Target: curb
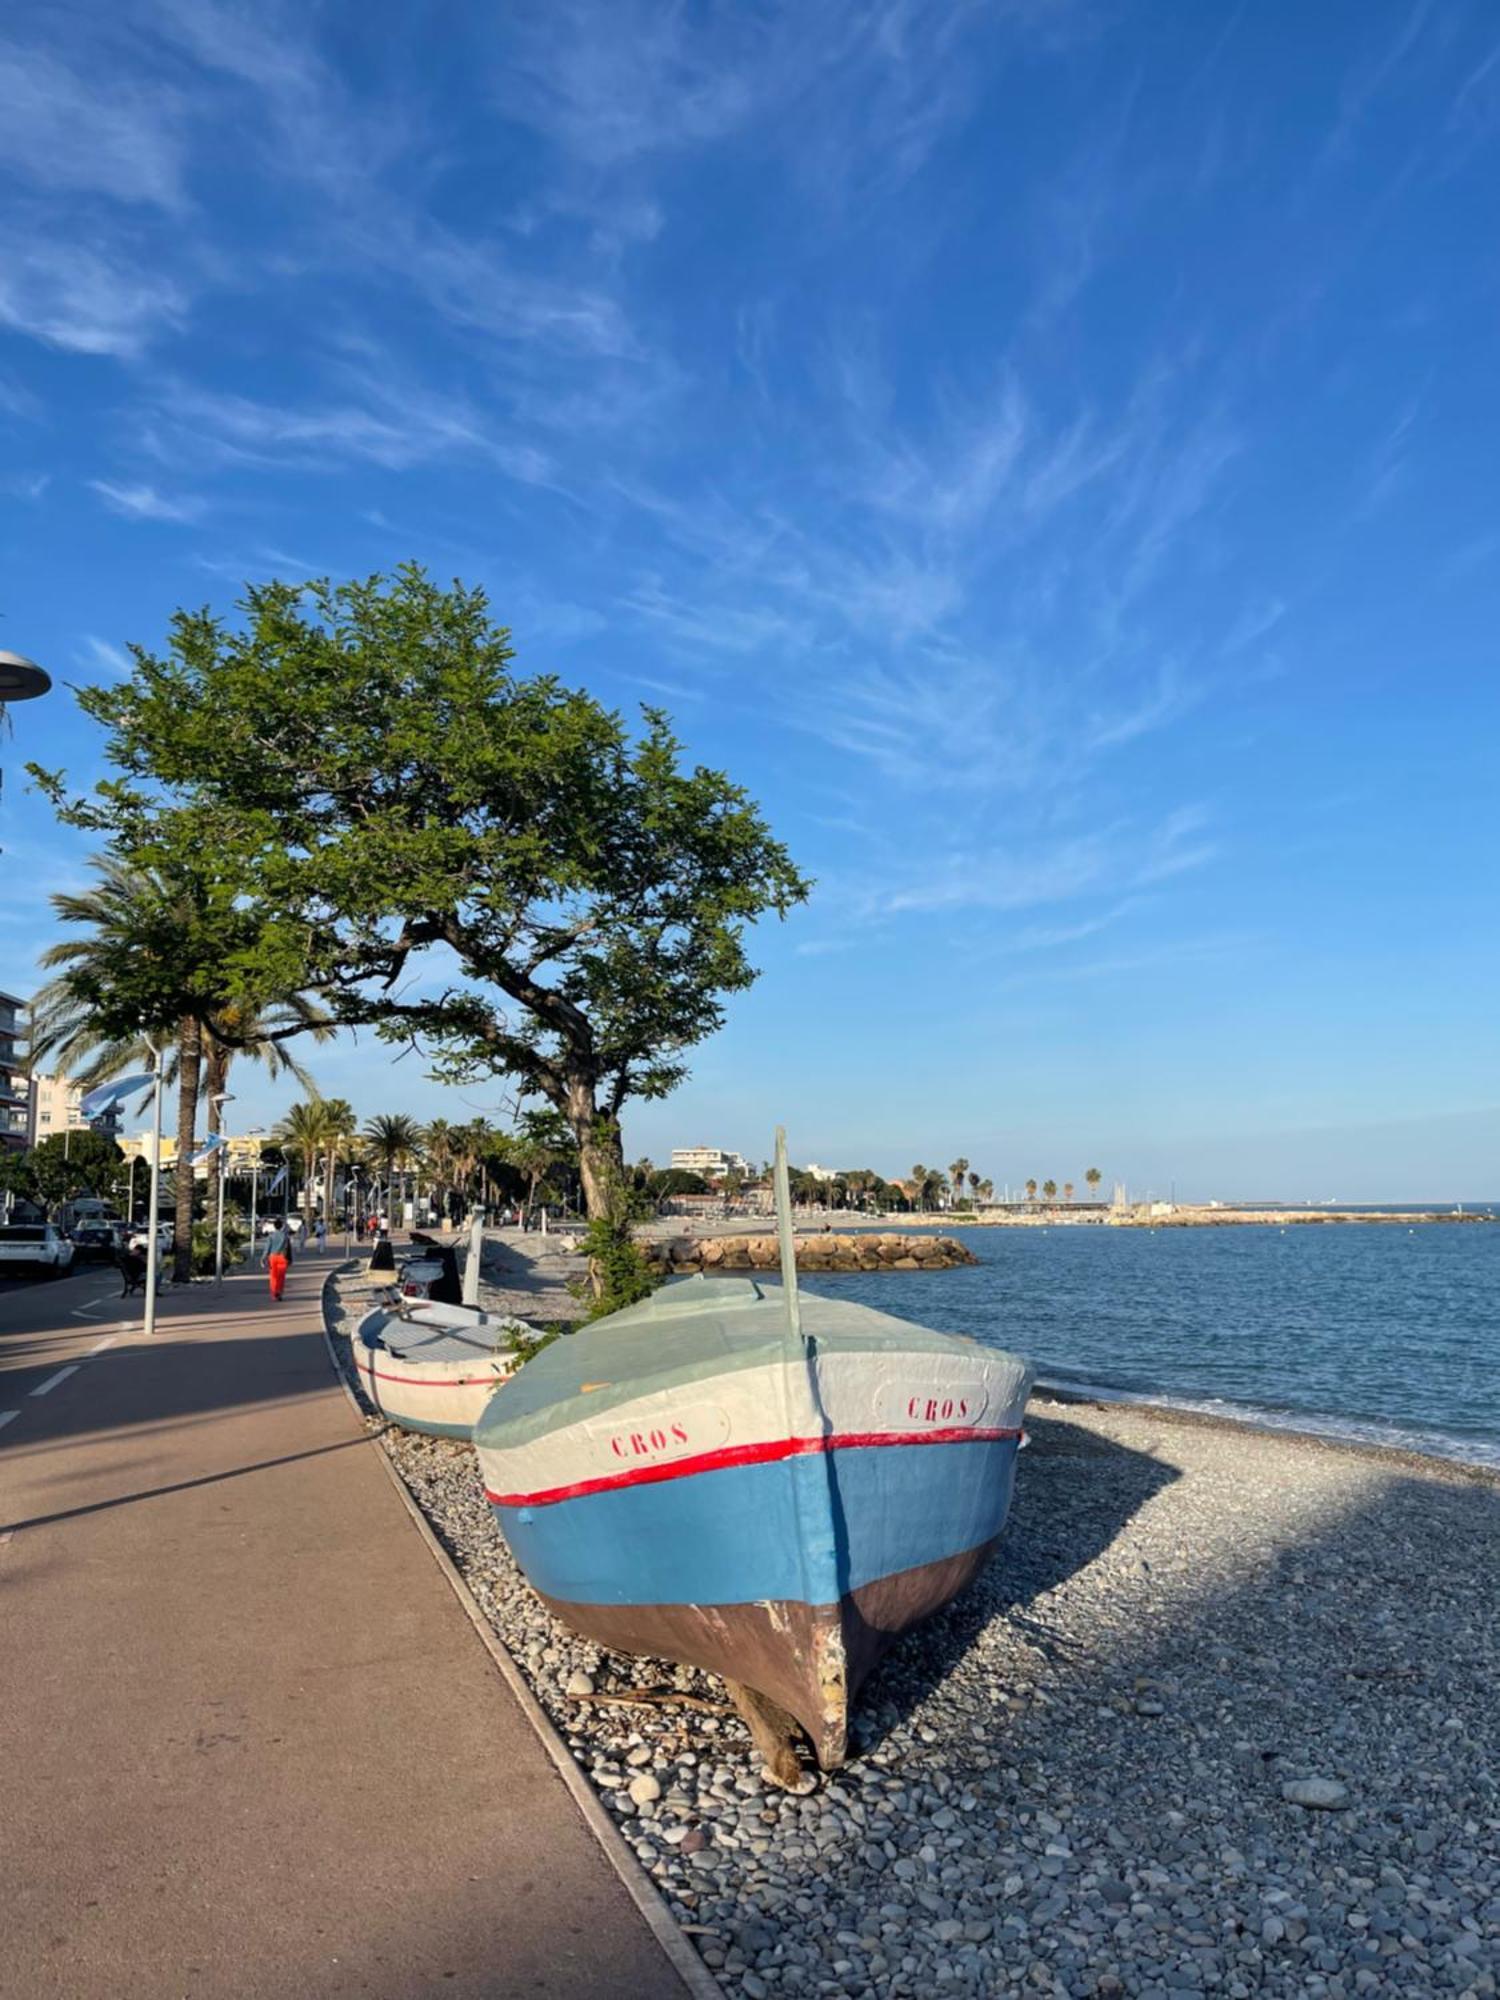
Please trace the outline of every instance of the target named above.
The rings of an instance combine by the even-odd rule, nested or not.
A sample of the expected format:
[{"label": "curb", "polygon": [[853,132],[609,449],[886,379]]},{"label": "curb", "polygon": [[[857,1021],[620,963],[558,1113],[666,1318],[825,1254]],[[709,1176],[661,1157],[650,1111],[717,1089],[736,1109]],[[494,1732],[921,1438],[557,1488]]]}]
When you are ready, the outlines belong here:
[{"label": "curb", "polygon": [[[406,1511],[459,1602],[500,1675],[532,1727],[591,1833],[689,1994],[696,2000],[724,2000],[724,1990],[682,1935],[662,1895],[632,1853],[488,1619],[406,1485],[388,1452],[380,1450],[377,1454]],[[331,1371],[362,1428],[367,1420],[339,1363],[329,1329],[327,1300],[337,1278],[350,1267],[346,1263],[329,1272],[320,1290],[320,1324]]]}]

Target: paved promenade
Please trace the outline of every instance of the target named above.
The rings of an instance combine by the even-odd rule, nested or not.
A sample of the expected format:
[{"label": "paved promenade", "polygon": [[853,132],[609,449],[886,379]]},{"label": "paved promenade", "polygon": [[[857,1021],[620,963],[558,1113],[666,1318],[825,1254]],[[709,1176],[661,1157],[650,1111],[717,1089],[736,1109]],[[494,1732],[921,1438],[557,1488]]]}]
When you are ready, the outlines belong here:
[{"label": "paved promenade", "polygon": [[259,1275],[164,1295],[157,1336],[148,1344],[107,1270],[0,1293],[0,1876],[5,1886],[0,1994],[31,2000],[193,1996],[590,1996],[680,2000],[684,1991],[429,1555],[330,1372],[320,1334],[319,1289],[333,1258],[300,1261],[279,1308]]}]

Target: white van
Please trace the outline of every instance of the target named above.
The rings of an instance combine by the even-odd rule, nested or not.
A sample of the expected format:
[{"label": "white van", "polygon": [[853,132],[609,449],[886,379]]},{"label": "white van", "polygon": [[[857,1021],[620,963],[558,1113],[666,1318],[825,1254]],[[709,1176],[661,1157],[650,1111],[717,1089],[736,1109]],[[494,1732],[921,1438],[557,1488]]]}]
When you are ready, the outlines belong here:
[{"label": "white van", "polygon": [[22,1268],[59,1276],[70,1268],[74,1256],[74,1244],[52,1223],[10,1223],[0,1224],[0,1269]]}]

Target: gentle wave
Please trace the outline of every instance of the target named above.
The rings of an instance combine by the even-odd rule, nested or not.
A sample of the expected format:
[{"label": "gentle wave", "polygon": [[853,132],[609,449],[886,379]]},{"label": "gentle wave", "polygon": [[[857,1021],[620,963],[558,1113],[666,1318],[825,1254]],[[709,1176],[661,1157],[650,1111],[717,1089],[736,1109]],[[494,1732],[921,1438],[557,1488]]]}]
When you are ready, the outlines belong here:
[{"label": "gentle wave", "polygon": [[1049,1389],[1099,1402],[1156,1408],[1232,1422],[1251,1429],[1265,1429],[1323,1438],[1336,1442],[1370,1445],[1500,1470],[1500,1443],[1393,1424],[1228,1402],[1222,1399],[1181,1397],[1163,1393],[1137,1392],[1060,1376],[1055,1372],[1049,1377],[1039,1377],[1035,1388],[1044,1395]]}]

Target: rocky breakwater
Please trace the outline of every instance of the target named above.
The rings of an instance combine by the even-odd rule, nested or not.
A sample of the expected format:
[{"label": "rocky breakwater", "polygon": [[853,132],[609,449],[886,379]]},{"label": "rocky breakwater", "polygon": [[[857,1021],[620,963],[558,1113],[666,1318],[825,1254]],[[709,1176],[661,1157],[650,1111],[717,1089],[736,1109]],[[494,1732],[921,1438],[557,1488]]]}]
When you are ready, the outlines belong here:
[{"label": "rocky breakwater", "polygon": [[[950,1235],[822,1232],[795,1237],[797,1269],[809,1272],[857,1272],[883,1270],[934,1270],[978,1263],[974,1253]],[[777,1271],[781,1259],[776,1235],[693,1238],[682,1236],[643,1245],[651,1259],[670,1274]]]}]

